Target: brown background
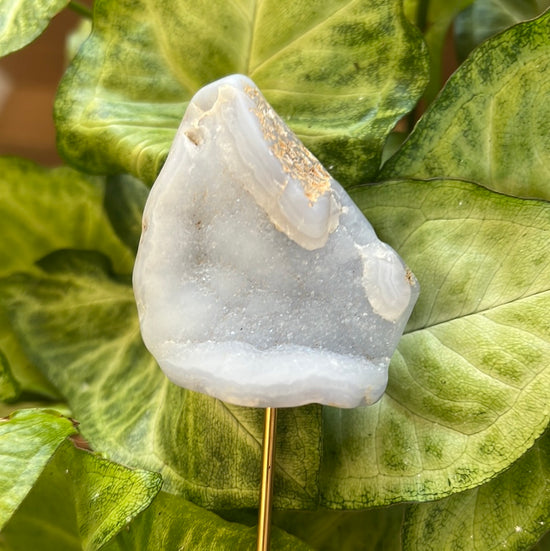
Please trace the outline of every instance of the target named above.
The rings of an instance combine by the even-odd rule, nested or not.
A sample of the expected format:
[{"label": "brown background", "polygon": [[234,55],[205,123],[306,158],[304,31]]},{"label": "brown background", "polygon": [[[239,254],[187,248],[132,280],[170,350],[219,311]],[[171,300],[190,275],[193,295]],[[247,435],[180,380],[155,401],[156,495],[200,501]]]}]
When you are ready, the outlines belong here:
[{"label": "brown background", "polygon": [[55,148],[55,134],[52,111],[56,88],[65,68],[65,41],[67,34],[75,28],[80,20],[79,16],[69,9],[65,9],[53,19],[50,25],[42,35],[27,47],[0,59],[0,155],[16,155],[28,158],[49,166],[61,164]]}]

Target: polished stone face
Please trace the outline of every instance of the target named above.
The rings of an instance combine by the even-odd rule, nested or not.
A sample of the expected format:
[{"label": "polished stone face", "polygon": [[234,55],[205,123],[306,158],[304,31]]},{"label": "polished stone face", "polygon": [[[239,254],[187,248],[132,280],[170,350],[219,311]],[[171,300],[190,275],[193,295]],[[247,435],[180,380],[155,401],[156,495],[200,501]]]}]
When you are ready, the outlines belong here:
[{"label": "polished stone face", "polygon": [[202,88],[190,102],[166,162],[150,194],[143,216],[143,232],[134,271],[134,287],[144,342],[173,383],[237,404],[260,407],[284,407],[316,402],[345,408],[376,402],[385,390],[389,362],[419,293],[417,281],[393,249],[379,241],[369,223],[343,189],[301,143],[267,103],[253,82],[243,76],[233,75]]}]

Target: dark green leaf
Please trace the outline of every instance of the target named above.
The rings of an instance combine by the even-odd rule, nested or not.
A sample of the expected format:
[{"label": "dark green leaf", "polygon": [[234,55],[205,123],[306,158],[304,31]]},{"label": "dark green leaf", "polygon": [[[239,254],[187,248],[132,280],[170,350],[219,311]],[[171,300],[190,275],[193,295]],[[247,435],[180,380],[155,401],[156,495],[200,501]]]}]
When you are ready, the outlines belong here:
[{"label": "dark green leaf", "polygon": [[97,0],[95,4],[93,33],[80,51],[61,84],[56,103],[56,117],[60,150],[69,161],[90,172],[128,172],[149,183],[154,180],[164,161],[188,101],[201,86],[231,73],[246,73],[261,88],[272,105],[343,184],[365,180],[377,170],[385,137],[398,120],[414,106],[426,83],[427,61],[422,41],[403,15],[400,0],[277,0],[242,2],[229,2]]},{"label": "dark green leaf", "polygon": [[148,188],[138,180],[128,175],[107,177],[105,193],[105,209],[108,215],[112,225],[122,241],[135,253],[137,249],[141,234],[142,226],[142,214],[148,194]]},{"label": "dark green leaf", "polygon": [[4,0],[0,9],[0,57],[22,48],[39,36],[46,28],[52,18],[68,4],[69,0],[29,0]]},{"label": "dark green leaf", "polygon": [[402,148],[384,166],[379,179],[446,177],[473,181],[500,192],[516,196],[550,199],[550,186],[548,182],[548,167],[550,163],[550,104],[548,97],[550,90],[550,12],[535,20],[518,25],[482,44],[451,78],[441,94],[426,113]]},{"label": "dark green leaf", "polygon": [[531,551],[548,551],[549,548],[550,550],[550,531],[548,532],[547,532],[545,536],[543,536],[541,540],[533,547]]},{"label": "dark green leaf", "polygon": [[548,529],[550,521],[550,435],[546,434],[520,459],[510,469],[484,485],[439,501],[412,506],[407,512],[404,534],[404,551],[440,551],[445,549],[485,551],[493,549],[503,549],[514,551],[530,549]]},{"label": "dark green leaf", "polygon": [[0,419],[0,529],[5,525],[28,493],[57,449],[68,436],[77,433],[71,421],[54,412],[50,412],[46,410],[22,410],[13,414],[7,419]]}]

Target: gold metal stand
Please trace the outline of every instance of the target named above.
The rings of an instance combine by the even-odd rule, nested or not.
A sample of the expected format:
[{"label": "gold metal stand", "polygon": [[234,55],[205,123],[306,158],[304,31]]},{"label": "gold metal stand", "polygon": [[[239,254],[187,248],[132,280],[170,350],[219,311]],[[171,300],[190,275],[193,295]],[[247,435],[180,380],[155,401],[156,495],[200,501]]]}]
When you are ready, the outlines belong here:
[{"label": "gold metal stand", "polygon": [[276,425],[277,419],[277,408],[266,408],[265,415],[262,461],[262,471],[260,501],[258,521],[257,551],[268,551],[270,547],[270,539],[273,485],[273,476],[275,456]]}]

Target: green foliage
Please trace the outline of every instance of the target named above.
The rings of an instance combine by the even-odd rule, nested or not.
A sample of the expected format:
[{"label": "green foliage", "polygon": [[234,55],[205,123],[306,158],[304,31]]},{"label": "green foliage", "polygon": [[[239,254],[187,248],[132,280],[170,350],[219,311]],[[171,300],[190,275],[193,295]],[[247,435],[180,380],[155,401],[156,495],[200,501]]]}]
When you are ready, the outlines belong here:
[{"label": "green foliage", "polygon": [[550,117],[548,97],[550,84],[550,11],[536,20],[520,24],[482,44],[454,74],[441,94],[424,116],[402,148],[383,167],[379,179],[452,177],[472,181],[499,192],[521,197],[550,198],[550,187],[548,183],[548,166],[550,162]]},{"label": "green foliage", "polygon": [[0,57],[22,48],[38,37],[45,29],[52,18],[68,4],[70,0],[3,0],[0,10]]},{"label": "green foliage", "polygon": [[0,455],[2,462],[0,473],[0,529],[3,527],[31,489],[49,460],[65,438],[76,432],[71,421],[53,412],[34,410],[21,410],[7,419],[0,420]]},{"label": "green foliage", "polygon": [[193,0],[156,1],[96,0],[93,33],[79,53],[62,81],[56,103],[56,114],[60,152],[72,163],[90,172],[129,172],[149,183],[153,181],[164,161],[188,101],[201,86],[228,74],[237,72],[249,75],[264,92],[268,100],[295,131],[344,184],[367,181],[378,169],[383,141],[396,122],[414,106],[426,83],[427,63],[420,37],[401,13],[400,0],[325,0],[225,2],[197,2]]},{"label": "green foliage", "polygon": [[436,551],[462,549],[481,550],[503,548],[513,550],[525,549],[535,544],[548,529],[547,525],[550,514],[550,438],[548,433],[506,472],[483,486],[453,496],[443,500],[411,507],[407,514],[404,533],[404,550],[413,551],[419,549]]},{"label": "green foliage", "polygon": [[423,98],[428,104],[434,99],[440,89],[442,84],[443,55],[446,37],[450,27],[457,14],[472,4],[472,0],[404,0],[404,9],[409,20],[417,24],[422,31],[430,54],[430,79]]},{"label": "green foliage", "polygon": [[464,60],[471,51],[484,40],[520,22],[537,17],[550,6],[550,0],[476,0],[457,16],[454,27],[456,42],[456,47],[461,60]]},{"label": "green foliage", "polygon": [[[226,521],[214,514],[173,495],[161,492],[150,508],[145,512],[125,531],[119,534],[115,541],[106,547],[104,551],[152,551],[177,549],[193,551],[198,549],[217,551],[252,550],[256,549],[256,528]],[[312,551],[311,547],[294,537],[274,527],[271,540],[271,548],[275,551]]]},{"label": "green foliage", "polygon": [[[162,483],[161,477],[156,473],[134,470],[115,464],[83,450],[77,450],[71,442],[65,442],[61,446],[13,517],[2,532],[7,548],[14,551],[34,549],[55,550],[87,550],[98,549],[111,539],[137,515],[148,506],[159,490]],[[20,463],[25,466],[21,457]]]},{"label": "green foliage", "polygon": [[[550,523],[548,424],[550,417],[550,194],[548,186],[550,13],[510,28],[480,45],[460,67],[404,144],[379,168],[384,143],[397,120],[413,108],[427,82],[427,49],[396,0],[250,1],[223,2],[96,0],[93,27],[63,79],[55,105],[60,151],[76,168],[110,176],[93,176],[65,167],[49,171],[20,159],[0,158],[0,414],[34,403],[70,413],[93,454],[74,447],[75,423],[53,409],[23,409],[0,423],[0,551],[105,549],[109,551],[180,549],[254,549],[263,412],[230,405],[171,385],[142,344],[130,280],[148,186],[157,175],[189,98],[203,84],[232,72],[246,72],[260,85],[273,105],[342,182],[383,239],[402,255],[421,283],[421,295],[391,364],[388,390],[377,405],[347,411],[314,405],[280,410],[275,477],[276,514],[272,548],[352,551],[534,549]],[[430,52],[432,81],[426,99],[436,94],[443,39],[457,12],[471,1],[407,1],[407,16],[421,27]],[[459,19],[462,36],[490,35],[505,2],[479,0]],[[15,37],[19,20],[30,26],[28,10],[5,31]],[[27,4],[10,2],[5,12]]]}]

